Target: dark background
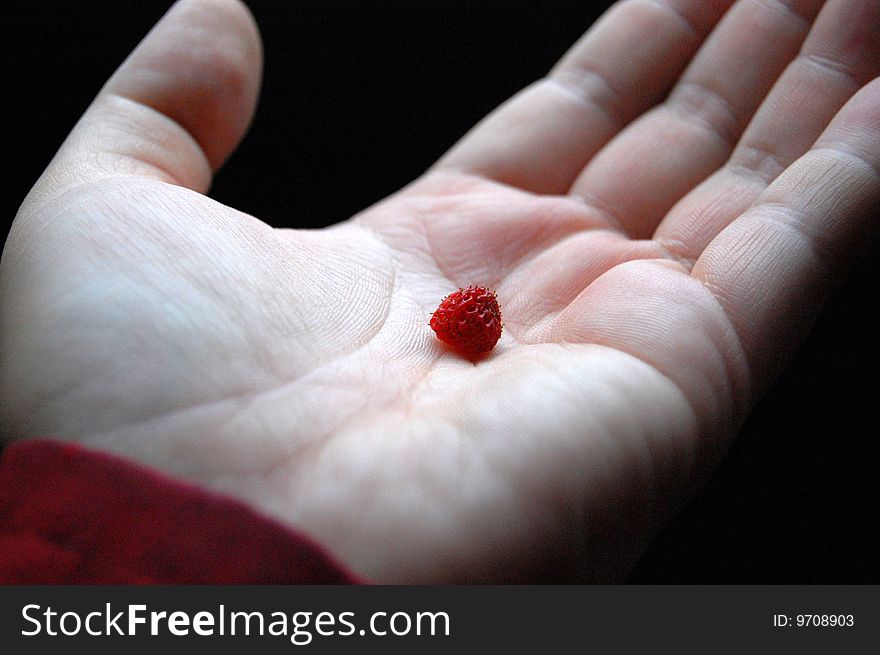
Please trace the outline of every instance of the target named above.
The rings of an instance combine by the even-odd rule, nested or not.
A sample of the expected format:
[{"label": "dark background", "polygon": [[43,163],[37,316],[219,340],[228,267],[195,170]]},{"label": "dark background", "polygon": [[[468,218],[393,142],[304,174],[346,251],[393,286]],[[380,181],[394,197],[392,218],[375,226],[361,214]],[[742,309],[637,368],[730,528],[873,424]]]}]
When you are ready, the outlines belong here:
[{"label": "dark background", "polygon": [[[218,175],[210,195],[277,226],[317,227],[342,220],[414,179],[482,116],[511,94],[542,75],[610,2],[415,0],[252,0],[249,4],[262,30],[266,55],[263,92],[253,127],[240,149]],[[880,583],[880,487],[878,483],[880,398],[880,310],[880,247],[876,244],[830,301],[802,351],[752,415],[719,471],[659,536],[628,578],[633,583]],[[3,174],[2,239],[23,197],[101,85],[171,3],[157,0],[22,0],[3,3],[5,87],[5,141],[11,144]]]}]

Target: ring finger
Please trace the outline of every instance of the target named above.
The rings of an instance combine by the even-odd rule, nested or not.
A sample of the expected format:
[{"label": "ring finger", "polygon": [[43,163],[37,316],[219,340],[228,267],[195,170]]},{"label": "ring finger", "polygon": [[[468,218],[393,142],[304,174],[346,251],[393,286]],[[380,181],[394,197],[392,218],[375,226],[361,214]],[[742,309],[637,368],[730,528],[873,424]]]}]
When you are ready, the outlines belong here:
[{"label": "ring finger", "polygon": [[607,214],[633,238],[643,238],[651,235],[662,218],[678,200],[724,163],[762,100],[786,66],[796,55],[824,0],[744,0],[735,4],[709,38],[664,102],[628,127],[589,162],[569,191],[600,212]]},{"label": "ring finger", "polygon": [[696,260],[711,240],[735,218],[747,209],[767,186],[789,165],[806,152],[841,107],[863,86],[880,73],[880,4],[871,0],[832,0],[821,13],[798,58],[790,65],[755,116],[728,162],[674,207],[659,225],[654,237],[685,262]]}]

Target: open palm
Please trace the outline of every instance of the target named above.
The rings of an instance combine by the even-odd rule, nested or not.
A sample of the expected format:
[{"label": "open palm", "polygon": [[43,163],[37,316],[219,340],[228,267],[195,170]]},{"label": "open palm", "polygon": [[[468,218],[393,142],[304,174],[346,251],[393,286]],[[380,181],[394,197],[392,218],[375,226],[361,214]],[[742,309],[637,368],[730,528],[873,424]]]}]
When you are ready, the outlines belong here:
[{"label": "open palm", "polygon": [[[616,580],[691,486],[708,471],[760,392],[778,371],[858,245],[868,236],[880,193],[880,52],[880,6],[866,0],[758,2],[629,0],[614,7],[550,74],[502,106],[418,181],[349,221],[320,231],[279,230],[201,195],[250,122],[259,83],[260,43],[248,13],[234,1],[186,0],[176,5],[106,85],[21,208],[2,258],[2,422],[10,439],[49,434],[116,452],[239,498],[315,537],[358,572],[383,581]],[[463,359],[434,339],[427,320],[444,294],[474,282],[497,289],[505,330],[496,349],[476,362]]]}]

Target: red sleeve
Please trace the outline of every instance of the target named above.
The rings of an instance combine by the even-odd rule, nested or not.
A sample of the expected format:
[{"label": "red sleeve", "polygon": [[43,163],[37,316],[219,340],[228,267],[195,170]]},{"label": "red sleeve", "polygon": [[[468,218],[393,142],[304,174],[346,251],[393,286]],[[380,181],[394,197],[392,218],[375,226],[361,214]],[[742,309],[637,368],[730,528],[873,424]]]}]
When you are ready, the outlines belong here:
[{"label": "red sleeve", "polygon": [[114,456],[51,440],[32,440],[11,444],[0,455],[0,584],[346,584],[364,582],[332,559],[322,548],[304,536],[261,515],[239,501],[213,494]]}]

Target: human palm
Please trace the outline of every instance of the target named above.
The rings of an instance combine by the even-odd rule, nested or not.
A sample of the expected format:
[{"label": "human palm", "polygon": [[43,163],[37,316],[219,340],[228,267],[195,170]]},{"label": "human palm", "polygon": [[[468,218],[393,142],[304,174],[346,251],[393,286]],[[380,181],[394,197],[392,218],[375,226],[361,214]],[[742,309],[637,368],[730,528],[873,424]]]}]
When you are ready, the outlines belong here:
[{"label": "human palm", "polygon": [[[853,248],[867,234],[880,191],[880,93],[876,3],[831,1],[809,31],[822,2],[796,2],[797,12],[742,1],[712,30],[729,3],[621,3],[544,79],[504,105],[415,183],[348,221],[324,230],[279,230],[200,194],[246,128],[258,86],[259,45],[248,15],[234,2],[179,3],[109,82],[21,208],[2,259],[2,421],[11,438],[50,434],[116,452],[241,499],[315,537],[356,571],[386,581],[616,580],[688,489],[704,475],[803,331]],[[427,320],[443,295],[474,282],[497,289],[505,328],[496,350],[472,362],[434,339]],[[773,41],[758,49],[744,37],[758,17]],[[181,34],[212,34],[189,43]]]}]

